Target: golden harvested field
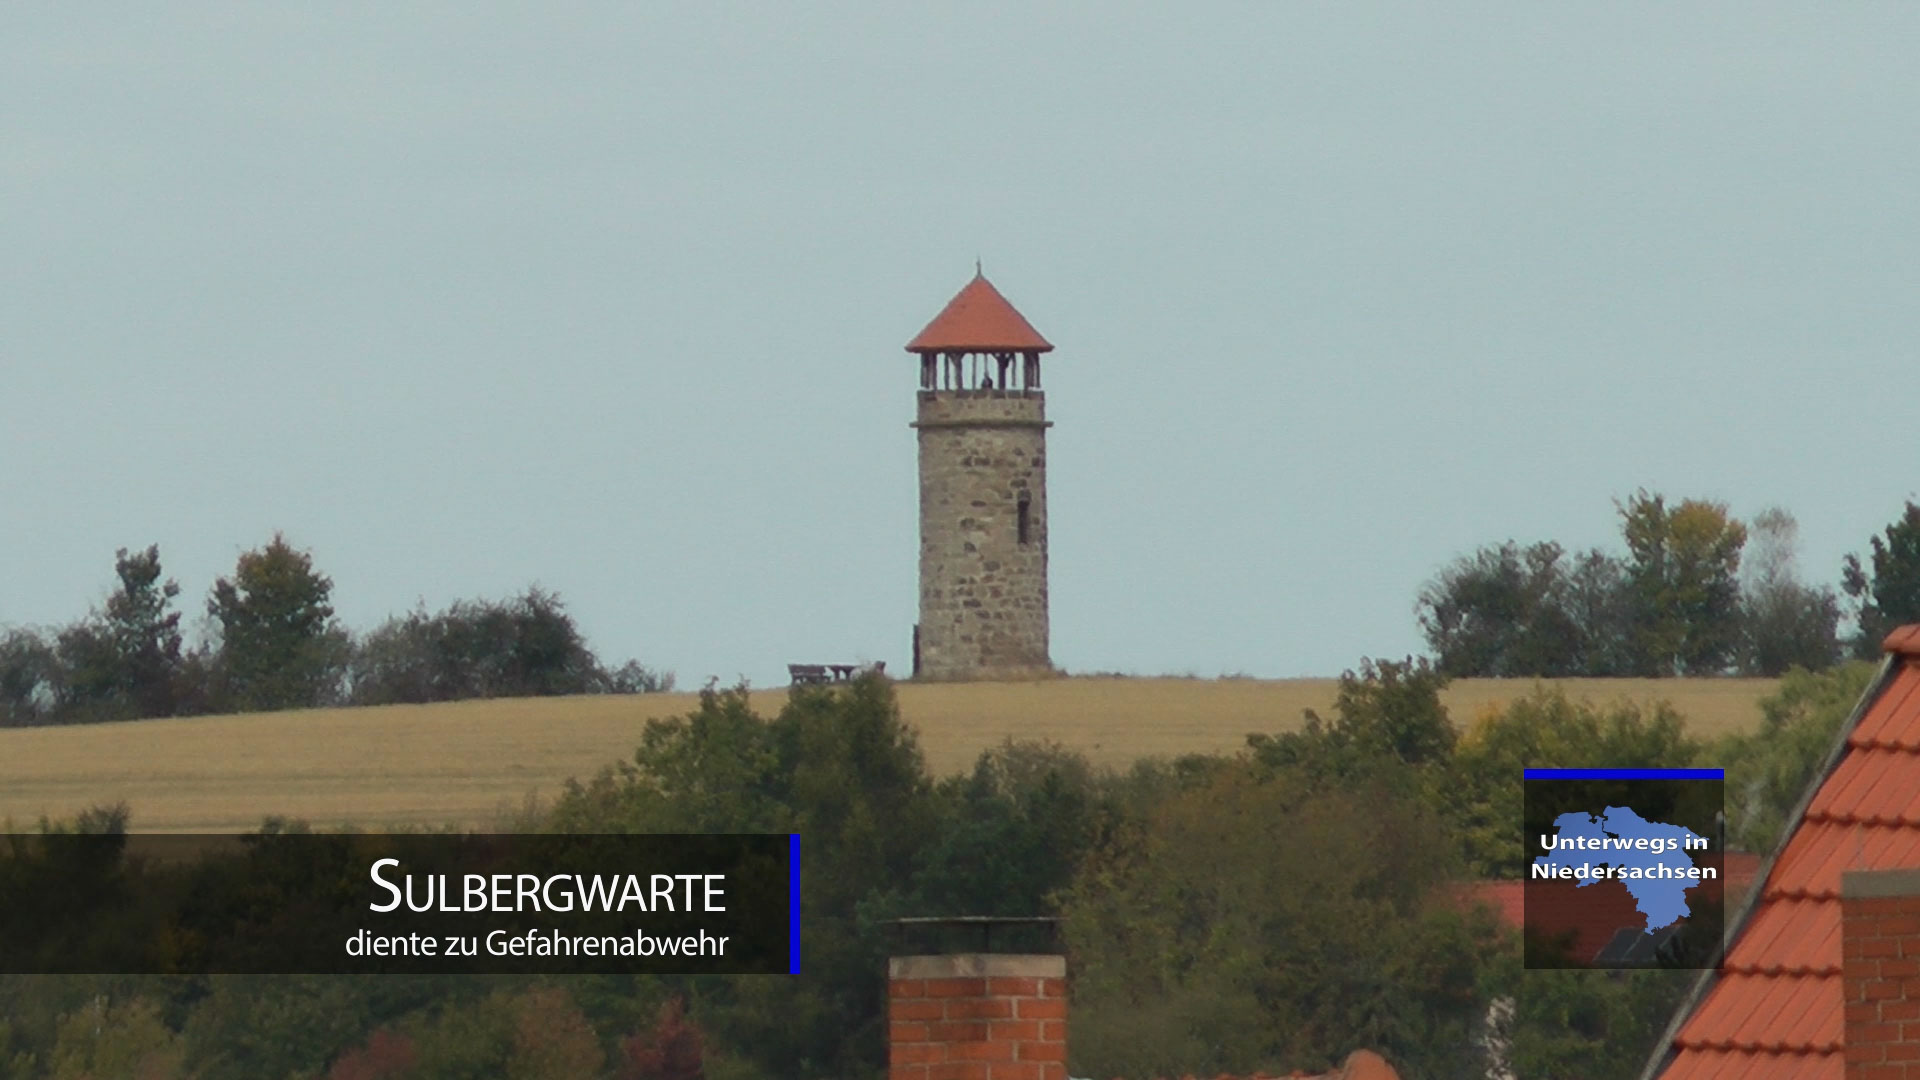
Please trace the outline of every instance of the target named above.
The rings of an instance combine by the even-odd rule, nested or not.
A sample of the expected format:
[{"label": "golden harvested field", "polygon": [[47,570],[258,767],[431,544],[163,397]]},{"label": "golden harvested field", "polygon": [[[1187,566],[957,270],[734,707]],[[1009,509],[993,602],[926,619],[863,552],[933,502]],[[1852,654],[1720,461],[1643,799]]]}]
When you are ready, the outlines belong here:
[{"label": "golden harvested field", "polygon": [[[457,823],[481,827],[532,795],[551,798],[569,777],[586,777],[635,748],[645,719],[687,712],[696,702],[691,693],[643,696],[505,700],[207,717],[0,731],[0,819],[26,828],[44,814],[60,819],[95,803],[128,802],[137,831],[224,832],[254,829],[267,814],[306,819],[318,827]],[[931,766],[938,772],[964,771],[981,751],[1010,737],[1058,741],[1105,765],[1123,767],[1140,757],[1235,750],[1248,734],[1296,728],[1304,708],[1329,709],[1337,685],[1334,680],[1209,680],[1166,678],[1070,678],[1039,683],[898,685],[902,715],[918,729]],[[1558,681],[1570,696],[1590,700],[1669,700],[1702,736],[1752,728],[1772,680],[1579,680]],[[1447,689],[1445,700],[1456,722],[1467,723],[1485,706],[1528,693],[1536,684],[1529,680],[1462,680]],[[754,692],[755,710],[772,715],[784,702],[785,690]]]}]

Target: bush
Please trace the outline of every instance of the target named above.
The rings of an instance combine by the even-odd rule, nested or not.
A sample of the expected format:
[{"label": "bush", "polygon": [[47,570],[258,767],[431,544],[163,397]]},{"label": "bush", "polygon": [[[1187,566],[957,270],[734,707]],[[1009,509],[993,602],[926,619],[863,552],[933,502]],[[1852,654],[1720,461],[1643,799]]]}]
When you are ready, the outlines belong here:
[{"label": "bush", "polygon": [[653,672],[632,660],[614,672],[605,671],[558,596],[533,588],[506,601],[458,601],[436,615],[420,610],[389,621],[359,640],[349,671],[352,703],[360,705],[433,702],[482,698],[548,696],[607,692],[638,693],[670,689],[672,676]]}]

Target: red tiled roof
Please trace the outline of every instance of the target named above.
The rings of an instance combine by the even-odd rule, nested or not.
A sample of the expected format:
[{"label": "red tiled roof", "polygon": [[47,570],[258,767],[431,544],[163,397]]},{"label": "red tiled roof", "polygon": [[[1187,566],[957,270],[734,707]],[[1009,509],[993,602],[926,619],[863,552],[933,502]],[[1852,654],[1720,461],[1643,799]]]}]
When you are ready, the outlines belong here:
[{"label": "red tiled roof", "polygon": [[1762,859],[1761,855],[1752,852],[1728,851],[1723,854],[1723,870],[1725,885],[1725,899],[1729,912],[1743,900],[1754,884]]},{"label": "red tiled roof", "polygon": [[977,274],[905,348],[911,352],[1048,352],[1053,348],[983,275]]},{"label": "red tiled roof", "polygon": [[1840,876],[1843,870],[1920,868],[1920,625],[1898,629],[1885,643],[1890,668],[1874,686],[1831,771],[1819,779],[1807,808],[1773,859],[1756,901],[1740,925],[1719,975],[1708,985],[1678,1029],[1662,1080],[1730,1080],[1735,1077],[1807,1077],[1840,1079],[1844,1075],[1841,964]]},{"label": "red tiled roof", "polygon": [[[1683,1060],[1687,1063],[1685,1075],[1696,1080],[1744,1080],[1751,1075],[1752,1055],[1717,1051],[1686,1051],[1676,1059],[1672,1068],[1679,1068]],[[1799,1080],[1844,1080],[1844,1063],[1840,1055],[1827,1053],[1801,1054],[1788,1052],[1774,1056],[1780,1075],[1791,1076]]]}]

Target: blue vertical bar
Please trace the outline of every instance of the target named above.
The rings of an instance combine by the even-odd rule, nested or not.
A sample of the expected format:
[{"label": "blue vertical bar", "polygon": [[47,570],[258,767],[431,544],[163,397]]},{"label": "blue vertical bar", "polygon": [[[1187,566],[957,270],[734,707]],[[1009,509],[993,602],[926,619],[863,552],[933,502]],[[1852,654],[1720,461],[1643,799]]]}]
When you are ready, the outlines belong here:
[{"label": "blue vertical bar", "polygon": [[801,836],[796,833],[790,835],[790,888],[791,906],[790,929],[790,974],[800,974],[800,923],[801,901],[800,876],[800,858]]}]

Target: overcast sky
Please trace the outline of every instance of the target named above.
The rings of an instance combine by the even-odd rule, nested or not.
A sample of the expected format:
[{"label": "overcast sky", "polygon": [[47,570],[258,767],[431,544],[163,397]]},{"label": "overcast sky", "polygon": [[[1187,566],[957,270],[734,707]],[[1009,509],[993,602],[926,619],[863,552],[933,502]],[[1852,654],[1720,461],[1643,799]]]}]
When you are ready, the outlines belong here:
[{"label": "overcast sky", "polygon": [[1919,489],[1920,7],[1674,5],[556,4],[520,5],[30,5],[7,10],[0,60],[0,625],[65,623],[106,597],[115,549],[157,543],[195,622],[213,579],[280,529],[333,577],[340,616],[362,630],[410,608],[543,586],[560,591],[604,657],[637,657],[680,678],[784,682],[784,663],[879,659],[904,670],[916,611],[915,362],[901,347],[972,275],[974,261],[1057,347],[1048,362],[1053,658],[1069,670],[1317,675],[1420,649],[1414,594],[1450,558],[1505,538],[1619,547],[1613,501],[1639,488],[1726,500],[1742,518],[1777,503],[1799,516],[1806,576],[1824,582]]}]

